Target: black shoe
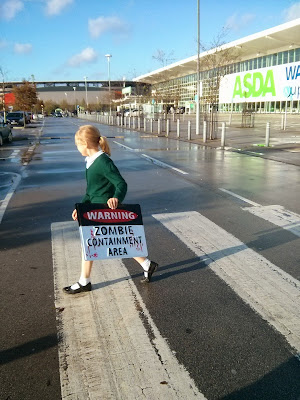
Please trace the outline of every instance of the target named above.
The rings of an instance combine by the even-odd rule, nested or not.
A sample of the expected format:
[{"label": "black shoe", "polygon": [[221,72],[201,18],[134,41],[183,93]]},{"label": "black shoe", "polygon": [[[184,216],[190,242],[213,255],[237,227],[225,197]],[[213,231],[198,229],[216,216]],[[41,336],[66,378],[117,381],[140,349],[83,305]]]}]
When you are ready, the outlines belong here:
[{"label": "black shoe", "polygon": [[157,270],[158,266],[158,264],[152,261],[151,260],[150,266],[148,272],[148,277],[144,277],[141,281],[143,283],[149,283],[151,280],[153,273]]},{"label": "black shoe", "polygon": [[91,291],[91,283],[86,284],[88,285],[82,286],[78,281],[77,283],[79,286],[80,287],[76,289],[72,289],[71,286],[64,287],[63,289],[64,293],[71,294],[75,294],[83,292]]}]

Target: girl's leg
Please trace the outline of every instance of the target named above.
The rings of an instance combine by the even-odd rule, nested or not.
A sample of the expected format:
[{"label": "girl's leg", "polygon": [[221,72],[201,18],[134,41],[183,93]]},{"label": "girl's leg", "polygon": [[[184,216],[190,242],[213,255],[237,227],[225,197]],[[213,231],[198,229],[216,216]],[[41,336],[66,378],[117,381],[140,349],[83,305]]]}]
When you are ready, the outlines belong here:
[{"label": "girl's leg", "polygon": [[81,278],[88,279],[90,278],[91,270],[93,265],[93,261],[87,261],[82,257],[81,275],[80,279]]},{"label": "girl's leg", "polygon": [[65,293],[72,294],[74,294],[86,291],[90,291],[91,289],[90,276],[93,264],[93,261],[85,261],[84,257],[82,252],[81,273],[80,277],[78,281],[79,282],[77,282],[71,286],[66,287],[63,289]]},{"label": "girl's leg", "polygon": [[134,257],[134,258],[142,267],[144,271],[144,277],[142,280],[143,283],[149,283],[153,274],[156,270],[158,268],[158,264],[145,257]]}]

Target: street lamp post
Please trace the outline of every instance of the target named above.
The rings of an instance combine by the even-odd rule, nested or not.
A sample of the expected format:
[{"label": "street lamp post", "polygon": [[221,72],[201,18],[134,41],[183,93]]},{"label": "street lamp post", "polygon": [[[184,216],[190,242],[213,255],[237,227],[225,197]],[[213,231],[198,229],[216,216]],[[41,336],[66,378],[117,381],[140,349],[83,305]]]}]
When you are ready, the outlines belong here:
[{"label": "street lamp post", "polygon": [[88,109],[88,101],[87,86],[87,77],[86,76],[84,77],[85,81],[85,86],[86,100],[86,105]]},{"label": "street lamp post", "polygon": [[76,110],[76,95],[75,94],[76,88],[77,87],[73,86],[74,96],[74,110]]},{"label": "street lamp post", "polygon": [[197,90],[196,111],[196,135],[200,135],[200,0],[197,0]]},{"label": "street lamp post", "polygon": [[111,117],[111,91],[110,74],[110,58],[113,56],[110,54],[106,54],[105,57],[107,58],[108,62],[108,74],[109,90],[109,96],[110,110],[110,114],[109,114]]}]

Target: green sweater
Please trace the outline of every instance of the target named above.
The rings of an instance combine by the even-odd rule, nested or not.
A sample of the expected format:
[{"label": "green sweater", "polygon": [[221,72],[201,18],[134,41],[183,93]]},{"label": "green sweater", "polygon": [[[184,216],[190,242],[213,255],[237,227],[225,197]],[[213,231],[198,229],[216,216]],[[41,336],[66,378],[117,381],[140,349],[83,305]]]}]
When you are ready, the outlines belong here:
[{"label": "green sweater", "polygon": [[103,153],[98,157],[86,171],[87,188],[86,193],[82,200],[82,203],[106,203],[111,197],[118,198],[120,203],[124,200],[127,190],[127,184],[121,175],[114,163],[107,154]]}]

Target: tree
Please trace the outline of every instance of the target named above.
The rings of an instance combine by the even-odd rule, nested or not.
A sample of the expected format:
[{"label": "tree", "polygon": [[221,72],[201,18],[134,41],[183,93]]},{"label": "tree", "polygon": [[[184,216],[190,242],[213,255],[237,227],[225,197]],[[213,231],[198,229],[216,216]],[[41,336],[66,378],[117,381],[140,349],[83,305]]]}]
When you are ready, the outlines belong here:
[{"label": "tree", "polygon": [[[200,55],[200,72],[202,76],[202,85],[203,89],[202,100],[206,106],[205,111],[205,118],[209,123],[209,138],[214,140],[214,135],[216,128],[216,115],[219,98],[219,94],[221,79],[229,72],[230,65],[236,62],[239,56],[239,50],[236,48],[226,48],[224,38],[228,34],[227,29],[223,28],[219,34],[213,40],[209,46],[205,45],[200,41],[200,46],[201,50],[206,53],[201,57]],[[207,113],[209,113],[209,119],[207,114]]]},{"label": "tree", "polygon": [[38,101],[36,87],[35,83],[30,82],[25,80],[23,80],[22,84],[13,88],[13,92],[15,96],[15,108],[18,109],[26,111],[27,110],[31,110]]},{"label": "tree", "polygon": [[43,109],[45,106],[44,102],[42,102],[44,101],[39,99],[33,108],[34,113],[36,114],[41,113]]},{"label": "tree", "polygon": [[152,55],[152,58],[159,62],[162,66],[165,66],[169,64],[170,62],[175,61],[175,58],[173,58],[174,54],[174,52],[173,50],[169,53],[168,54],[164,51],[160,49],[156,49],[156,54]]},{"label": "tree", "polygon": [[59,104],[56,103],[51,100],[49,100],[44,102],[44,111],[46,115],[48,115],[54,112],[56,108],[59,108]]}]

